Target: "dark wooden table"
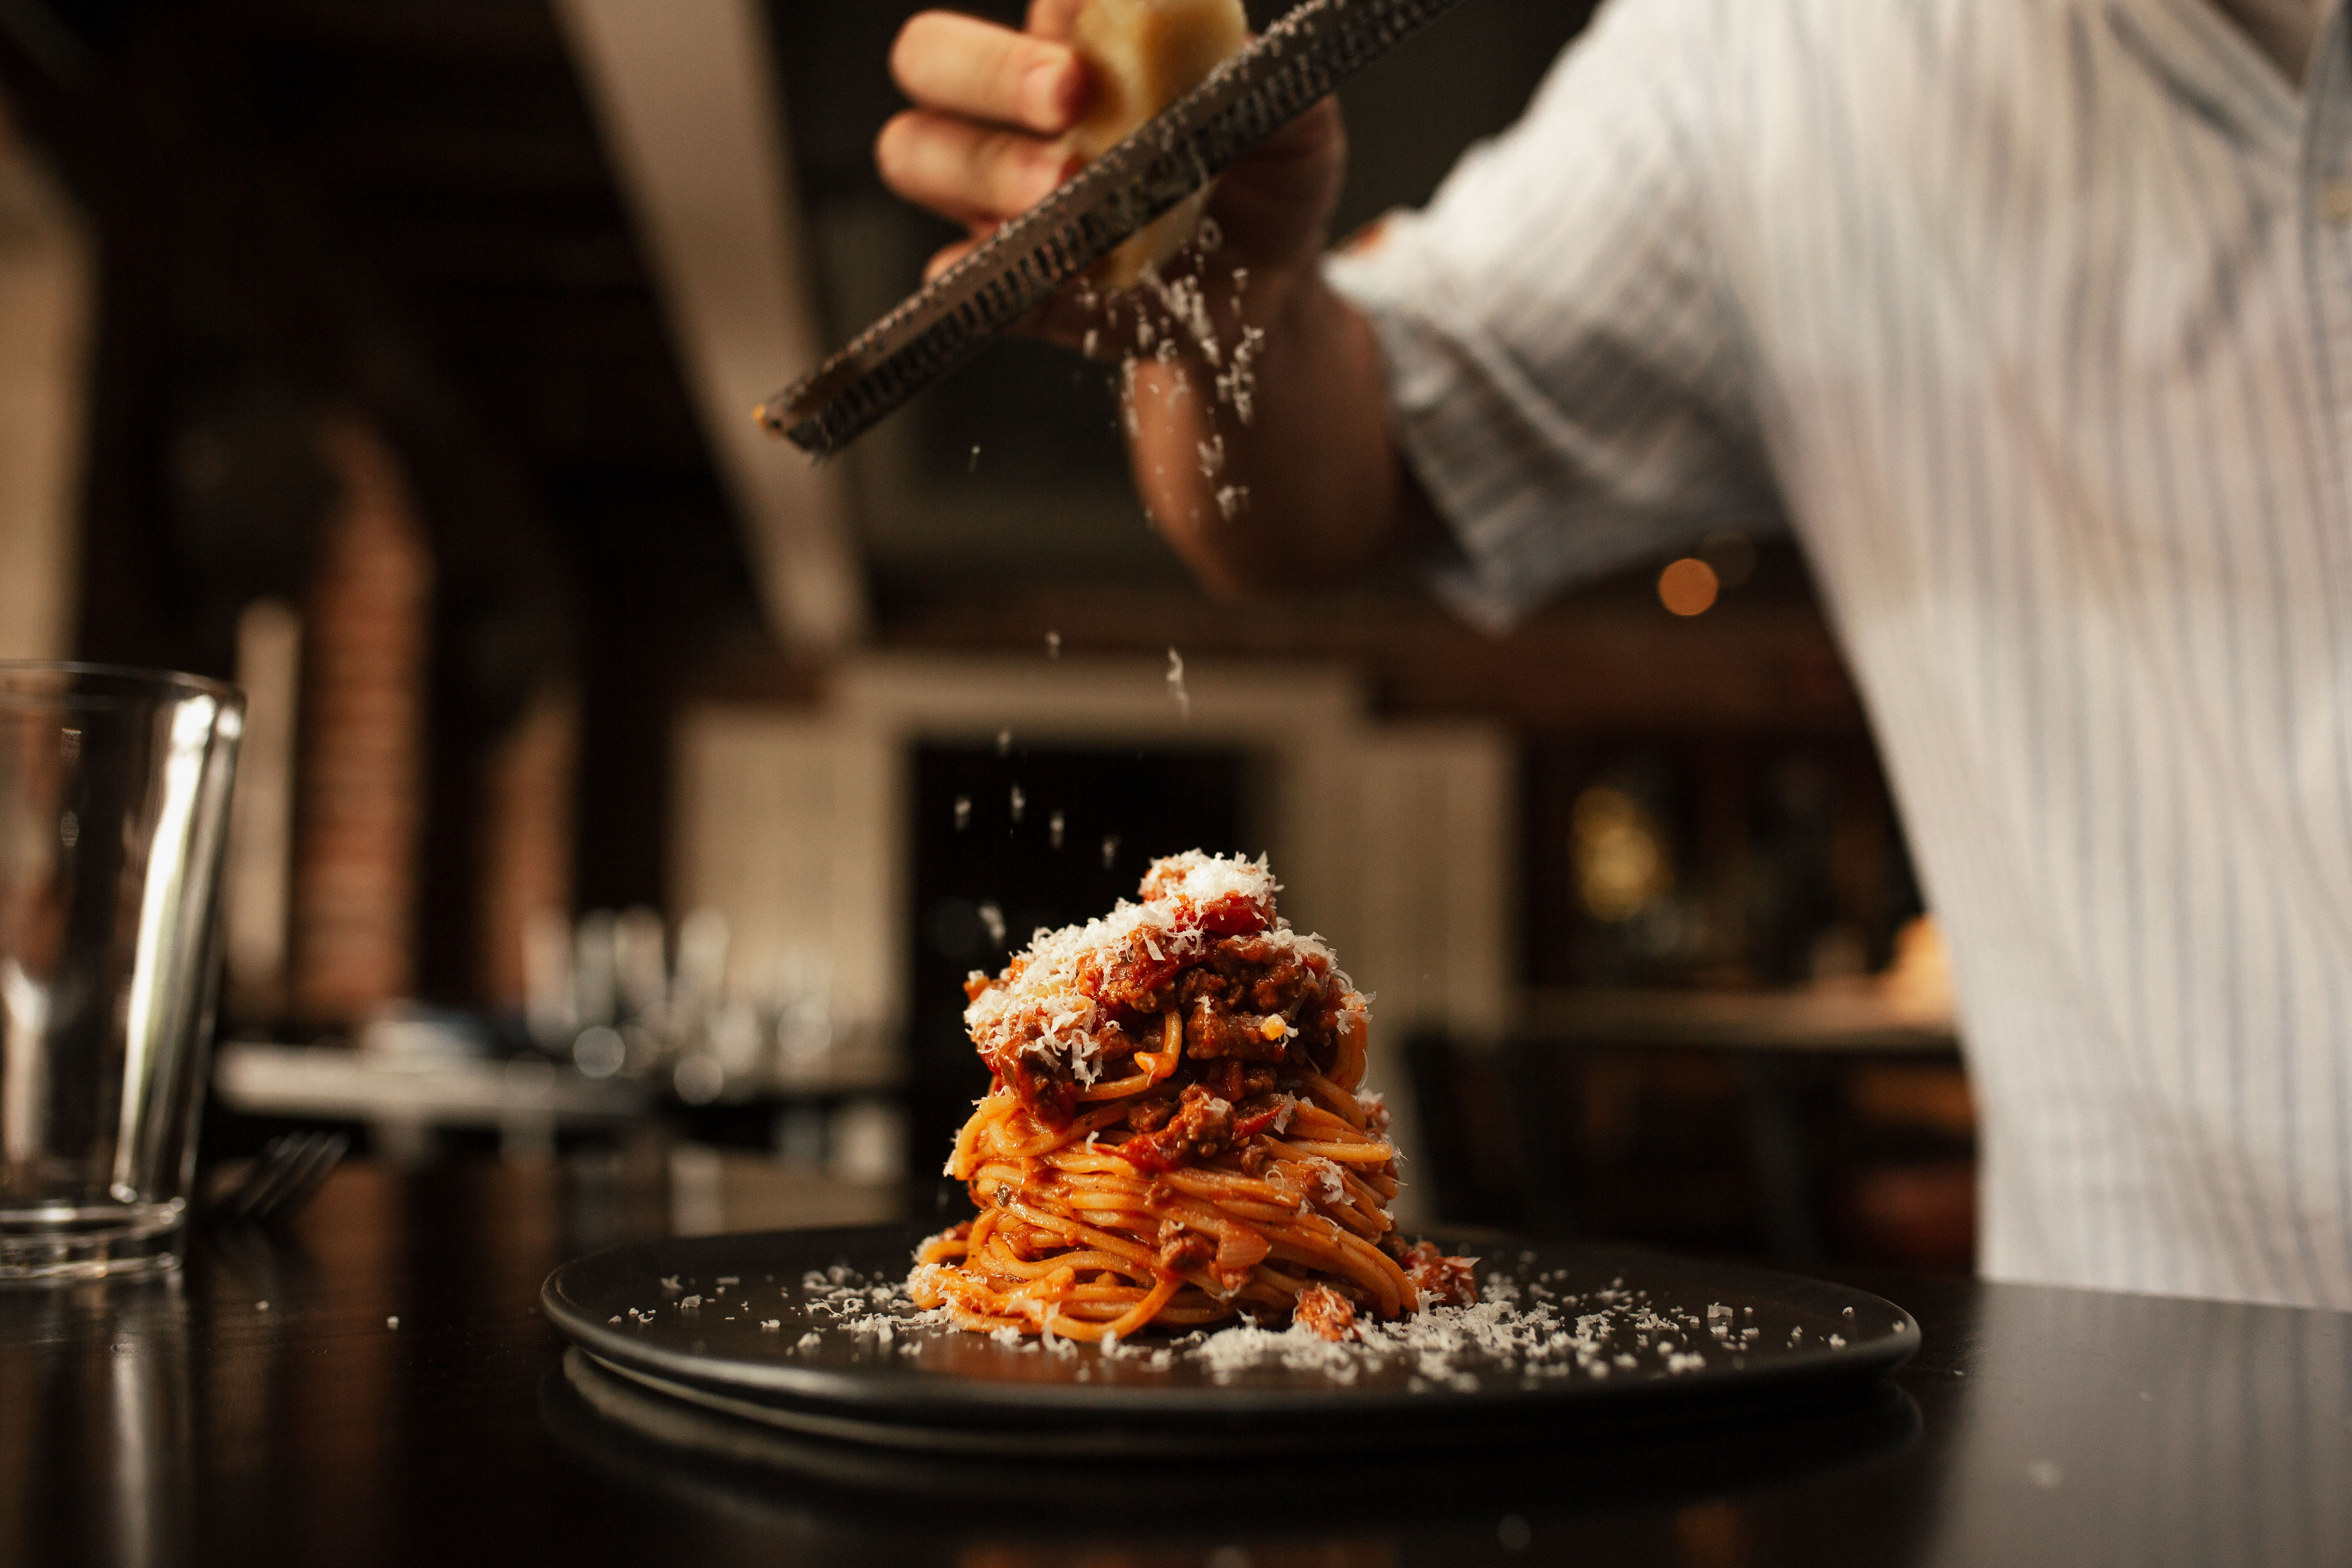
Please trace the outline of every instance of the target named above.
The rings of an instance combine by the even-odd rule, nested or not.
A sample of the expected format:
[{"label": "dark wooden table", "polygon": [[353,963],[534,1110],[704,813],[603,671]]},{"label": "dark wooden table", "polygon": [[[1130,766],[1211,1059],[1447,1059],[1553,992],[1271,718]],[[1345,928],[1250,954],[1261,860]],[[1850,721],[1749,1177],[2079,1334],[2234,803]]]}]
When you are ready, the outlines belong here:
[{"label": "dark wooden table", "polygon": [[562,1349],[535,1306],[541,1278],[568,1255],[663,1228],[660,1196],[546,1168],[485,1167],[404,1175],[361,1164],[342,1171],[284,1238],[209,1237],[173,1284],[0,1290],[0,1563],[56,1568],[85,1564],[956,1564],[962,1568],[1347,1568],[1517,1562],[1646,1564],[2315,1564],[2352,1563],[2352,1316],[1917,1279],[1864,1279],[1919,1317],[1927,1350],[1874,1405],[1779,1425],[1649,1435],[1587,1433],[1553,1447],[1435,1458],[1094,1478],[1063,1466],[991,1471],[889,1461],[835,1447],[730,1460],[664,1448],[598,1415],[564,1378]]}]

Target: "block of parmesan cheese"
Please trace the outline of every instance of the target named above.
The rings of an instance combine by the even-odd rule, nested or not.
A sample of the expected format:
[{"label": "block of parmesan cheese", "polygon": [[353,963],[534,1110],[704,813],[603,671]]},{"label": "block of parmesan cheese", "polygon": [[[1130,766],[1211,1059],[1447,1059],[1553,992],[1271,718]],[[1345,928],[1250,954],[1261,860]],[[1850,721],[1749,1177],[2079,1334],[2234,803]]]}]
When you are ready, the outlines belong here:
[{"label": "block of parmesan cheese", "polygon": [[[1065,142],[1073,154],[1091,163],[1206,78],[1218,64],[1244,47],[1249,33],[1241,0],[1085,0],[1071,39],[1096,82],[1096,96],[1089,112]],[[1094,276],[1097,287],[1115,291],[1131,287],[1148,268],[1167,262],[1192,239],[1207,199],[1205,192],[1164,216],[1107,258]]]}]

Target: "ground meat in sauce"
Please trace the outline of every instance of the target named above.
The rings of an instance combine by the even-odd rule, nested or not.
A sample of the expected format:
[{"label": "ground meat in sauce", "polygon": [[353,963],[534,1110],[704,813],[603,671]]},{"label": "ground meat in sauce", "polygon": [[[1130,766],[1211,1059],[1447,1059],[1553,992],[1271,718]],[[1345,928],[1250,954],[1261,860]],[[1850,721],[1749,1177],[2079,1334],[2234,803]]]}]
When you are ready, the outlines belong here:
[{"label": "ground meat in sauce", "polygon": [[1140,1016],[1164,1012],[1173,993],[1175,980],[1184,965],[1179,959],[1153,957],[1138,943],[1106,966],[1093,993],[1097,1000],[1116,1015]]},{"label": "ground meat in sauce", "polygon": [[1278,1012],[1290,1016],[1307,1003],[1324,998],[1329,968],[1328,960],[1270,935],[1262,933],[1227,938],[1210,946],[1202,969],[1228,982],[1235,1003],[1263,1013]]},{"label": "ground meat in sauce", "polygon": [[[1276,1091],[1277,1075],[1273,1068],[1250,1066],[1231,1059],[1184,1068],[1194,1079],[1177,1093],[1162,1091],[1137,1100],[1125,1110],[1124,1123],[1131,1134],[1164,1134],[1149,1141],[1131,1136],[1118,1151],[1149,1173],[1168,1170],[1229,1149],[1234,1150],[1244,1171],[1254,1175],[1263,1171],[1269,1156],[1253,1142],[1257,1134],[1286,1121],[1283,1113],[1296,1104],[1296,1096]],[[1222,1129],[1202,1101],[1213,1099],[1226,1107]],[[1192,1120],[1181,1130],[1167,1131],[1187,1106]]]},{"label": "ground meat in sauce", "polygon": [[1188,1230],[1178,1221],[1171,1219],[1162,1222],[1158,1232],[1158,1247],[1154,1260],[1156,1267],[1165,1273],[1179,1274],[1205,1266],[1214,1255],[1215,1247],[1207,1238]]},{"label": "ground meat in sauce", "polygon": [[1278,1133],[1286,1129],[1296,1109],[1297,1101],[1295,1096],[1272,1092],[1271,1075],[1267,1075],[1268,1081],[1262,1085],[1253,1082],[1244,1085],[1243,1096],[1227,1096],[1236,1101],[1234,1140],[1237,1145],[1245,1145],[1260,1132],[1271,1131]]},{"label": "ground meat in sauce", "polygon": [[1354,1330],[1356,1319],[1355,1306],[1328,1285],[1314,1284],[1299,1294],[1295,1308],[1295,1320],[1322,1339],[1336,1342],[1345,1340]]},{"label": "ground meat in sauce", "polygon": [[1175,1113],[1176,1103],[1172,1095],[1139,1100],[1127,1110],[1125,1120],[1130,1130],[1137,1132],[1153,1132],[1165,1126]]},{"label": "ground meat in sauce", "polygon": [[1234,1058],[1266,1062],[1280,1060],[1286,1051],[1290,1030],[1278,1014],[1261,1018],[1244,1013],[1226,1012],[1221,999],[1203,995],[1192,1002],[1184,1016],[1184,1036],[1186,1054],[1197,1059]]},{"label": "ground meat in sauce", "polygon": [[1265,1067],[1247,1068],[1240,1061],[1228,1059],[1212,1064],[1197,1064],[1192,1079],[1234,1104],[1272,1092],[1277,1080],[1274,1069]]},{"label": "ground meat in sauce", "polygon": [[1233,1105],[1197,1082],[1182,1090],[1174,1116],[1158,1131],[1135,1134],[1119,1146],[1117,1152],[1139,1170],[1151,1173],[1174,1169],[1197,1158],[1213,1157],[1231,1145],[1234,1120]]},{"label": "ground meat in sauce", "polygon": [[1407,1244],[1393,1237],[1385,1245],[1401,1264],[1407,1279],[1420,1294],[1422,1306],[1450,1305],[1465,1307],[1477,1305],[1478,1297],[1475,1276],[1475,1258],[1446,1256],[1433,1244],[1427,1241]]},{"label": "ground meat in sauce", "polygon": [[1183,1010],[1186,1052],[1196,1059],[1226,1058],[1267,1062],[1281,1060],[1293,1037],[1304,1034],[1328,1039],[1336,1022],[1325,981],[1329,965],[1318,955],[1302,956],[1297,947],[1259,935],[1229,938],[1214,944],[1199,965],[1185,972],[1174,989]]},{"label": "ground meat in sauce", "polygon": [[1310,1184],[1310,1196],[1328,1208],[1339,1208],[1349,1201],[1344,1174],[1338,1163],[1317,1156],[1302,1163]]},{"label": "ground meat in sauce", "polygon": [[[1115,1016],[1130,1016],[1165,1012],[1179,978],[1194,961],[1164,955],[1164,938],[1147,939],[1139,932],[1096,974],[1089,975],[1088,992]],[[1194,910],[1192,923],[1200,931],[1223,939],[1211,947],[1211,957],[1237,940],[1251,940],[1271,927],[1268,912],[1244,899],[1229,898]],[[1160,897],[1160,884],[1149,878],[1143,889],[1147,903]],[[1154,955],[1154,945],[1163,946],[1163,955]]]}]

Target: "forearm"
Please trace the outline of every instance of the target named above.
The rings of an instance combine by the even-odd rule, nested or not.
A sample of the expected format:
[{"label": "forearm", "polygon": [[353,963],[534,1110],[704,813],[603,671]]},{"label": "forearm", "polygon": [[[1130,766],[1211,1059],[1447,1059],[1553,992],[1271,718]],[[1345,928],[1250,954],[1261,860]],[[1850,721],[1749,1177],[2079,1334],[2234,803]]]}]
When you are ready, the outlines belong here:
[{"label": "forearm", "polygon": [[1144,361],[1134,374],[1130,452],[1139,489],[1157,527],[1211,591],[1226,596],[1331,581],[1361,573],[1433,526],[1427,501],[1401,462],[1391,438],[1380,348],[1370,325],[1309,267],[1285,283],[1244,292],[1241,315],[1265,333],[1248,373],[1247,423],[1235,399],[1217,396],[1217,376],[1233,369],[1230,343],[1213,365],[1196,346],[1169,363]]},{"label": "forearm", "polygon": [[[1434,527],[1427,504],[1391,446],[1380,352],[1369,325],[1324,285],[1318,266],[1343,179],[1347,143],[1337,100],[1328,100],[1285,126],[1219,179],[1209,210],[1220,237],[1132,290],[1099,300],[1090,289],[1072,289],[1034,315],[1025,329],[1104,359],[1137,355],[1129,384],[1129,449],[1139,488],[1155,522],[1212,591],[1226,595],[1335,580],[1362,570]],[[911,18],[893,49],[892,72],[915,105],[884,129],[877,160],[892,189],[971,227],[972,237],[932,258],[936,273],[1066,178],[1070,137],[1100,87],[1071,44],[1085,0],[1034,0],[1027,35],[943,12]]]}]

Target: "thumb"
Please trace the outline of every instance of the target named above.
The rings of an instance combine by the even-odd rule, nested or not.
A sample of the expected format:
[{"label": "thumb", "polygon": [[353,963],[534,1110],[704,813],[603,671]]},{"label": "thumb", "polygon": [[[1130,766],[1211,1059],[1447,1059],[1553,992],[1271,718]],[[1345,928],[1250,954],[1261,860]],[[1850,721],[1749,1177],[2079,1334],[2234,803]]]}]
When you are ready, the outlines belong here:
[{"label": "thumb", "polygon": [[1058,42],[1067,42],[1073,36],[1077,17],[1087,0],[1032,0],[1028,14],[1026,31],[1034,36]]}]

